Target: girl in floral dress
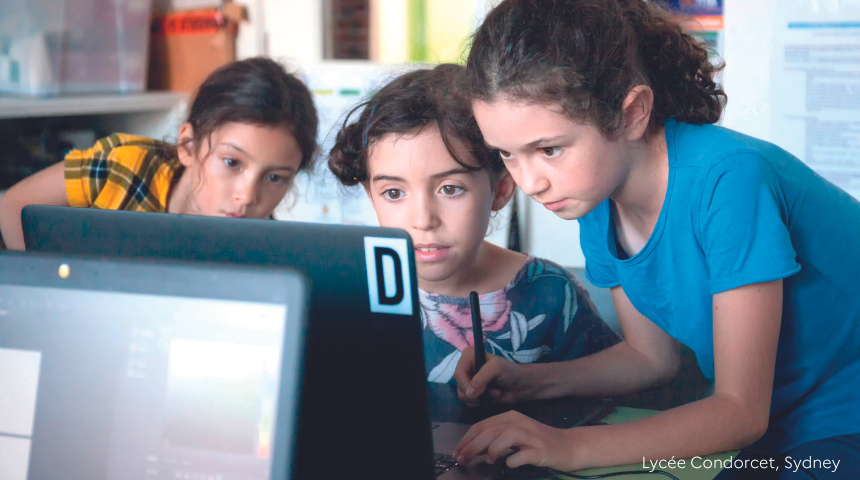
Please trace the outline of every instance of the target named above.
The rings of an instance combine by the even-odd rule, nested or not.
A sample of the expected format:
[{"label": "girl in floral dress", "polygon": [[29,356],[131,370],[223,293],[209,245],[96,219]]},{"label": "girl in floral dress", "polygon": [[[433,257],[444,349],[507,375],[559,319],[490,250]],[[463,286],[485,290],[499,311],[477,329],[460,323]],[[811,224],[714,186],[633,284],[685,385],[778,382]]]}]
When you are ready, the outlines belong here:
[{"label": "girl in floral dress", "polygon": [[[496,355],[518,363],[563,361],[585,356],[617,343],[620,339],[600,318],[585,289],[572,274],[555,263],[498,247],[484,240],[493,213],[503,208],[514,195],[516,186],[500,162],[493,162],[467,103],[456,94],[456,80],[463,67],[443,64],[435,68],[413,71],[394,79],[348,117],[329,155],[329,168],[345,186],[361,185],[370,198],[382,226],[400,228],[410,233],[414,244],[424,337],[424,344],[429,382],[451,383],[463,350],[473,346],[469,292],[479,292],[485,346],[488,356]],[[348,121],[358,111],[357,120]]]}]

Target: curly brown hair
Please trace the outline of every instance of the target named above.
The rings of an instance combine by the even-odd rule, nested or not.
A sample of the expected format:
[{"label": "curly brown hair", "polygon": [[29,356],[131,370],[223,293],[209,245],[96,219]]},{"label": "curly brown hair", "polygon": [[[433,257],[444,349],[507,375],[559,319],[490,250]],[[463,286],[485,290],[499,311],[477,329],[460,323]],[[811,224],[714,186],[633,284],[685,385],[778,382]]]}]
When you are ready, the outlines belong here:
[{"label": "curly brown hair", "polygon": [[[357,106],[348,114],[329,154],[328,164],[330,169],[343,185],[352,186],[368,180],[367,163],[368,151],[373,144],[389,134],[416,134],[432,124],[437,127],[448,151],[455,160],[470,171],[488,169],[492,178],[500,173],[504,167],[493,161],[493,152],[486,145],[471,111],[467,98],[457,92],[457,82],[464,69],[461,65],[444,64],[431,69],[421,69],[404,74],[391,81],[365,102]],[[350,123],[350,118],[359,111],[358,119]]]},{"label": "curly brown hair", "polygon": [[501,95],[517,100],[561,106],[563,113],[578,121],[586,121],[597,126],[605,137],[614,138],[622,124],[622,105],[630,90],[637,85],[647,85],[655,92],[649,127],[651,133],[668,118],[690,123],[714,123],[719,120],[727,99],[722,87],[714,81],[714,75],[724,67],[710,63],[707,49],[697,40],[684,32],[680,24],[665,10],[652,1],[634,0],[505,0],[490,13],[474,36],[463,85],[474,100],[491,101]]}]

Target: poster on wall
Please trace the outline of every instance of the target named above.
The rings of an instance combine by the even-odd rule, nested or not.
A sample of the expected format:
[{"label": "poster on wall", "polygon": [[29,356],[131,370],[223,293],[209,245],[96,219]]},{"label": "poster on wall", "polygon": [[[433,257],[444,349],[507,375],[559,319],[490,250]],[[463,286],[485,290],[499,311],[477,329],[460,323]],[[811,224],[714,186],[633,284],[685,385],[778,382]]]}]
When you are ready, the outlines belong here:
[{"label": "poster on wall", "polygon": [[722,63],[724,50],[723,43],[723,32],[724,28],[723,15],[723,0],[671,0],[666,3],[675,13],[683,18],[684,27],[688,33],[696,37],[707,46],[712,60],[715,64]]},{"label": "poster on wall", "polygon": [[771,87],[772,141],[805,162],[818,173],[855,197],[860,199],[860,0],[827,1],[815,0],[777,0],[775,12],[772,83]]}]

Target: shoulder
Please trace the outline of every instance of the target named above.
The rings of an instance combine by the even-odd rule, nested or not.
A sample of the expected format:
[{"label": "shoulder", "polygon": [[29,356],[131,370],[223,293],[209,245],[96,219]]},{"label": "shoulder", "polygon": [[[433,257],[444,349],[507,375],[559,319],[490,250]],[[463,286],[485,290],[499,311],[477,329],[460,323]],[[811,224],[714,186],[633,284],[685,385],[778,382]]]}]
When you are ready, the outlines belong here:
[{"label": "shoulder", "polygon": [[769,142],[722,127],[714,125],[694,125],[681,122],[671,122],[666,124],[667,134],[670,138],[670,154],[673,154],[676,167],[699,167],[709,176],[718,175],[722,172],[744,170],[751,174],[770,175],[782,164],[800,162],[788,152]]},{"label": "shoulder", "polygon": [[178,160],[175,147],[165,142],[144,137],[120,133],[116,133],[98,140],[91,148],[80,150],[71,150],[65,157],[67,168],[86,167],[92,162],[105,162],[100,168],[109,168],[114,165],[120,165],[130,169],[150,163],[161,163],[178,164]]},{"label": "shoulder", "polygon": [[[65,156],[65,174],[67,195],[72,206],[114,209],[141,209],[149,211],[164,211],[168,191],[175,175],[182,167],[176,153],[176,148],[168,143],[140,136],[117,133],[98,140],[91,148],[84,150],[72,150]],[[129,198],[136,196],[134,202]]]},{"label": "shoulder", "polygon": [[559,295],[579,294],[584,288],[572,272],[558,264],[546,259],[534,257],[530,257],[512,284],[509,290],[517,289],[518,297],[529,296],[535,298],[541,298],[545,301],[552,301],[552,297]]}]

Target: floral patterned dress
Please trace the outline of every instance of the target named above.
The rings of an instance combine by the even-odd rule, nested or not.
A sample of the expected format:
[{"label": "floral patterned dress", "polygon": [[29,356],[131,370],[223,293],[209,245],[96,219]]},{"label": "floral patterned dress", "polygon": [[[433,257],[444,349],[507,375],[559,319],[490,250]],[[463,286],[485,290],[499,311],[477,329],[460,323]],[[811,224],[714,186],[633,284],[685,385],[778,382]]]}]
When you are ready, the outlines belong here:
[{"label": "floral patterned dress", "polygon": [[[497,291],[479,296],[486,351],[518,363],[549,362],[569,360],[594,353],[619,342],[621,338],[602,321],[587,292],[575,276],[560,266],[547,260],[529,257],[524,266],[507,286]],[[472,323],[469,299],[434,294],[419,289],[425,356],[429,381],[441,383],[453,382],[453,372],[460,358],[462,349],[473,345]]]}]

